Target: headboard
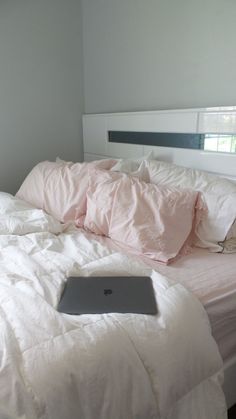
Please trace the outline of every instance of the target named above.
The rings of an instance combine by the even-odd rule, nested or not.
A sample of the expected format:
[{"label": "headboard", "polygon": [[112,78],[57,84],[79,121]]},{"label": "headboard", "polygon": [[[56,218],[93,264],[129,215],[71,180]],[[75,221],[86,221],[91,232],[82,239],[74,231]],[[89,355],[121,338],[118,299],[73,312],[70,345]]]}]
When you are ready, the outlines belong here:
[{"label": "headboard", "polygon": [[83,115],[84,160],[89,161],[101,158],[138,158],[148,154],[152,150],[156,158],[184,166],[224,175],[236,180],[236,151],[231,153],[211,151],[202,149],[207,137],[216,139],[222,135],[229,138],[233,141],[233,147],[236,147],[236,106],[226,107],[202,108],[156,111],[98,114]]}]

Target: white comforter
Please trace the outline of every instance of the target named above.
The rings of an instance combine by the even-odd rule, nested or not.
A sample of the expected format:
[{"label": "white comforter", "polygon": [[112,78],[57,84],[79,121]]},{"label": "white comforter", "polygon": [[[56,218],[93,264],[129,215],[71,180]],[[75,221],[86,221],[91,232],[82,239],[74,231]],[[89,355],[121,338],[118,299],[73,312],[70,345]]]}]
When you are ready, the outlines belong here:
[{"label": "white comforter", "polygon": [[[109,250],[102,240],[81,231],[72,230],[57,236],[48,232],[33,233],[21,236],[0,235],[0,419],[24,418],[31,419],[159,419],[226,419],[226,408],[221,386],[222,376],[221,372],[222,364],[216,344],[211,335],[208,319],[202,305],[180,284],[171,282],[146,266],[122,254]],[[155,288],[159,312],[157,316],[118,314],[71,316],[58,313],[56,308],[67,275],[87,275],[112,274],[151,274]]]}]

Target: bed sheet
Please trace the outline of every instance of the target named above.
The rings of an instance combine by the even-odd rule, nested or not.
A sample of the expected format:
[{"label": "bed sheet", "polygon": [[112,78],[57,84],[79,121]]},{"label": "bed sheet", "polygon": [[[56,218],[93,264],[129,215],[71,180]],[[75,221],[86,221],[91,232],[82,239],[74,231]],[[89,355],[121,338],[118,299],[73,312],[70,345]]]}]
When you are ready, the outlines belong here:
[{"label": "bed sheet", "polygon": [[177,281],[183,285],[197,296],[202,303],[207,312],[211,325],[213,335],[219,347],[220,352],[224,361],[236,355],[236,254],[230,254],[211,253],[205,249],[194,248],[191,253],[183,257],[171,265],[161,265],[155,262],[149,262],[157,271],[171,279]]}]

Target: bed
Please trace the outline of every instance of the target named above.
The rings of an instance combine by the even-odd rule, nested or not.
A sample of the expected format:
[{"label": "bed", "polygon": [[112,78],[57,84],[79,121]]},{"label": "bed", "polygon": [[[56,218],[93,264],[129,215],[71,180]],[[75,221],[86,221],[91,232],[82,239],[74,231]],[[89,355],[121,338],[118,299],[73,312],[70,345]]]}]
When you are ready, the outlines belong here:
[{"label": "bed", "polygon": [[[99,418],[126,419],[138,418],[173,419],[211,419],[227,417],[227,409],[235,403],[236,335],[235,325],[236,313],[236,253],[221,254],[195,247],[190,253],[178,258],[171,264],[159,263],[101,234],[95,234],[85,227],[84,208],[88,211],[89,205],[87,189],[87,163],[82,168],[85,172],[79,204],[74,202],[63,182],[66,177],[59,178],[54,163],[47,162],[34,170],[34,177],[24,183],[16,197],[0,193],[0,244],[1,248],[0,277],[1,364],[0,369],[0,418],[89,419]],[[152,278],[158,306],[158,316],[112,313],[101,315],[71,316],[57,312],[56,308],[68,276],[112,275],[148,275]],[[181,112],[152,113],[150,126],[150,115],[146,113],[136,114],[91,115],[84,117],[84,138],[85,160],[93,161],[101,158],[95,177],[97,182],[99,170],[106,171],[105,176],[119,176],[126,180],[126,174],[114,175],[105,162],[122,157],[140,157],[147,152],[143,145],[116,143],[109,144],[108,131],[141,131],[140,120],[144,129],[163,131],[178,126],[180,132],[193,131],[189,120],[204,124],[208,119],[202,117],[203,110],[191,110],[185,115]],[[235,175],[235,155],[223,155],[222,173],[232,179]],[[214,173],[214,163],[218,167],[218,155],[213,158],[205,153],[194,161],[203,170],[203,159]],[[59,161],[56,166],[76,177],[78,165]],[[165,149],[151,146],[157,154],[175,153],[180,160],[179,148]],[[48,196],[42,187],[45,177],[47,181]],[[73,205],[69,207],[65,197],[70,195]],[[76,206],[75,222],[70,221]],[[145,158],[134,164],[140,166]],[[234,109],[225,110],[233,115]],[[59,219],[63,207],[63,219]],[[186,161],[186,148],[183,152]],[[187,119],[187,126],[182,122]]]},{"label": "bed", "polygon": [[[86,161],[107,157],[114,157],[118,159],[141,159],[151,152],[154,158],[182,166],[214,173],[227,178],[235,182],[236,178],[236,162],[235,154],[226,152],[218,147],[217,143],[220,137],[231,137],[236,131],[236,106],[220,106],[216,107],[181,109],[154,111],[84,115],[83,120],[84,144],[84,156]],[[193,263],[197,262],[201,272],[197,272],[195,276],[202,278],[202,290],[198,285],[192,283],[192,290],[201,300],[203,304],[211,306],[208,311],[214,311],[214,305],[211,301],[207,304],[207,295],[204,290],[207,273],[214,270],[214,263],[218,266],[216,276],[220,279],[219,271],[228,283],[227,273],[232,281],[233,292],[232,299],[234,305],[235,297],[235,259],[234,255],[225,257],[227,262],[217,261],[217,256],[202,253],[207,270],[204,274],[204,267],[201,271],[202,258],[194,255]],[[224,360],[225,380],[224,388],[228,406],[232,406],[236,401],[235,383],[236,371],[236,353],[235,344],[236,340],[235,331],[232,339],[234,353],[231,353],[231,357],[223,356]],[[173,274],[178,276],[179,280],[178,272],[186,276],[186,272],[192,271],[190,275],[194,275],[191,259],[184,266],[184,261],[177,262],[173,267],[162,267],[156,265],[157,270],[173,278]],[[201,149],[201,134],[215,138],[215,146],[206,148],[206,150]],[[216,281],[215,286],[216,292],[222,293],[222,301],[227,298],[227,290]],[[225,318],[235,320],[235,304],[232,311],[228,311]],[[180,141],[170,134],[187,134],[184,145],[182,136]],[[232,261],[231,272],[228,272],[228,260]],[[157,138],[160,134],[168,137]],[[187,138],[189,133],[193,134],[191,138]],[[186,279],[183,285],[188,286]],[[195,144],[190,145],[192,140]],[[193,137],[198,134],[198,138]]]}]

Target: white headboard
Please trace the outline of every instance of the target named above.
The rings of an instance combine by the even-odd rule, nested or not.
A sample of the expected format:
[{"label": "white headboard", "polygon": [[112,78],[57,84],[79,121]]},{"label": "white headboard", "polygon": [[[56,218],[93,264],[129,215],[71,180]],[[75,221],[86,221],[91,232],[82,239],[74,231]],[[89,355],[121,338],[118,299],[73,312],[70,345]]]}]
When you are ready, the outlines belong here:
[{"label": "white headboard", "polygon": [[147,145],[127,144],[116,143],[108,141],[108,131],[121,131],[144,132],[151,133],[155,132],[162,133],[194,133],[221,134],[236,134],[236,106],[231,107],[222,107],[190,109],[170,110],[143,112],[111,113],[105,114],[91,114],[83,116],[84,161],[89,161],[101,158],[113,157],[116,158],[136,158],[144,156],[153,149],[155,157],[163,160],[172,162],[179,165],[185,166],[220,174],[236,179],[236,153],[221,153],[172,147],[160,147]]}]

